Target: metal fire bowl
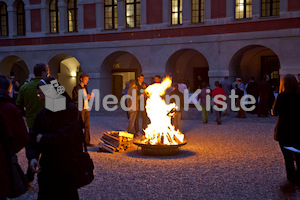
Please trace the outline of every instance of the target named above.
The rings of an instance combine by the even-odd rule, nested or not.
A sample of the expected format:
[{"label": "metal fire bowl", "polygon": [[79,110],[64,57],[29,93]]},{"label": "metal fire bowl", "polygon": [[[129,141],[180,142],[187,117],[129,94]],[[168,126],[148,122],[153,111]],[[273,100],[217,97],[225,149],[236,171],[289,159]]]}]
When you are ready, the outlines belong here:
[{"label": "metal fire bowl", "polygon": [[176,145],[154,145],[141,143],[141,139],[136,139],[138,140],[134,140],[133,143],[138,146],[141,147],[141,154],[149,156],[168,156],[175,155],[179,153],[179,147],[180,147],[186,144],[188,142],[185,140],[184,139],[183,143]]}]

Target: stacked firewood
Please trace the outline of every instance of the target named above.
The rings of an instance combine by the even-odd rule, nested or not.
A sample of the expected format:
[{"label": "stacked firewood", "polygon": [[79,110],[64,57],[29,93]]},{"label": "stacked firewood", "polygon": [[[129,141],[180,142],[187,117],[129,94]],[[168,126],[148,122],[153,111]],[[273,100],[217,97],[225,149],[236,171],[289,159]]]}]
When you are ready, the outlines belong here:
[{"label": "stacked firewood", "polygon": [[99,145],[99,151],[104,151],[112,153],[117,152],[123,152],[130,149],[134,147],[133,140],[134,135],[125,131],[111,131],[109,132],[104,132],[100,142],[98,145]]}]

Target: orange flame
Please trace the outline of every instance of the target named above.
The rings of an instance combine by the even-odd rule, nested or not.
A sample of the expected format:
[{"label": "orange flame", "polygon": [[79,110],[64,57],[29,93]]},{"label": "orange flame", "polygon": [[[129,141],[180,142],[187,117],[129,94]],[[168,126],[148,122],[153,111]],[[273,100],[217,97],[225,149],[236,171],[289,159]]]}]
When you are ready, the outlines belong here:
[{"label": "orange flame", "polygon": [[165,94],[166,89],[170,87],[172,83],[171,77],[166,77],[162,83],[156,83],[149,86],[145,91],[149,96],[146,102],[146,111],[149,118],[151,122],[145,130],[144,129],[146,139],[141,142],[153,145],[161,144],[170,145],[176,145],[183,142],[184,138],[184,134],[182,134],[179,130],[175,130],[175,127],[171,123],[171,118],[168,114],[172,109],[177,107],[174,103],[167,105],[164,99],[160,98]]}]

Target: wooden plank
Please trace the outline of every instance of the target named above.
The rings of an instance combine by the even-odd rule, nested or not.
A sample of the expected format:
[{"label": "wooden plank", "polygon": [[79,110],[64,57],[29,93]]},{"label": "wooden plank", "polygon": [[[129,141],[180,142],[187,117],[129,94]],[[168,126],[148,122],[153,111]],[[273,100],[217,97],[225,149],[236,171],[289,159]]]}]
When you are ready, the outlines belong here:
[{"label": "wooden plank", "polygon": [[104,138],[101,138],[101,140],[105,143],[106,143],[111,146],[112,146],[117,149],[118,147],[119,149],[120,145],[118,146],[115,145]]},{"label": "wooden plank", "polygon": [[134,136],[135,135],[124,131],[120,131],[119,134],[119,136],[121,136],[133,139]]},{"label": "wooden plank", "polygon": [[103,135],[111,138],[117,141],[119,141],[119,138],[111,135],[104,132],[103,134],[105,134]]},{"label": "wooden plank", "polygon": [[116,146],[120,146],[120,142],[119,139],[117,140],[112,136],[110,137],[109,135],[105,134],[101,137],[104,139],[105,139]]},{"label": "wooden plank", "polygon": [[103,148],[109,152],[114,153],[116,149],[115,148],[104,143],[100,142],[98,145]]}]

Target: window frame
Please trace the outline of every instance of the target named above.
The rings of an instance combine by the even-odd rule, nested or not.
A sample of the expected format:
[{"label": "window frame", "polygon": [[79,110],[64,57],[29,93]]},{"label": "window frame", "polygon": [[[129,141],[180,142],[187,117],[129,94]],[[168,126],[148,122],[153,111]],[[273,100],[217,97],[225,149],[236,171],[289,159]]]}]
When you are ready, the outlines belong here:
[{"label": "window frame", "polygon": [[[78,32],[78,7],[77,0],[72,0],[74,1],[73,3],[73,7],[71,8],[70,9],[69,4],[70,0],[68,0],[67,5],[67,14],[68,28],[68,32]],[[74,21],[69,19],[69,11],[74,11]],[[70,31],[70,21],[73,21],[73,31]]]},{"label": "window frame", "polygon": [[[182,25],[182,22],[180,24],[180,20],[182,21],[183,15],[182,17],[183,13],[183,8],[180,12],[180,5],[181,7],[180,2],[181,1],[183,5],[183,0],[177,0],[177,7],[178,11],[176,12],[174,12],[172,11],[173,5],[173,0],[171,0],[171,24],[172,26],[176,25],[174,26],[178,25]],[[175,24],[173,24],[173,17],[172,19],[173,12],[174,14],[177,13],[178,15],[177,23]]]},{"label": "window frame", "polygon": [[[199,1],[199,5],[198,10],[193,10],[193,1],[195,0],[191,0],[191,23],[194,24],[199,23],[203,23],[205,18],[205,0],[196,0]],[[197,19],[198,21],[197,22],[193,22],[193,11],[198,11],[199,13],[198,19]],[[203,21],[202,18],[202,13],[203,15]],[[203,4],[203,8],[202,6]]]},{"label": "window frame", "polygon": [[[25,5],[23,1],[20,1],[17,6],[16,9],[18,10],[16,11],[17,17],[17,35],[24,35],[26,34],[25,13]],[[20,16],[22,17],[22,21],[20,25],[19,19],[19,15]],[[19,7],[22,6],[21,9],[22,7],[22,12],[19,12]],[[20,27],[20,26],[23,26],[21,30]]]},{"label": "window frame", "polygon": [[[104,3],[104,29],[107,30],[116,30],[118,27],[118,13],[117,11],[117,16],[115,16],[115,10],[116,12],[118,8],[117,7],[117,1],[115,5],[115,0],[111,0],[112,4],[108,5],[108,3],[107,5],[105,0]],[[108,8],[111,7],[112,9],[112,15],[111,20],[112,28],[106,28],[107,23],[106,22],[106,8]],[[110,24],[109,22],[108,24]]]},{"label": "window frame", "polygon": [[[59,24],[59,11],[58,4],[58,0],[50,0],[49,7],[49,23],[50,33],[59,33],[60,30],[58,29],[60,29]],[[52,13],[55,12],[56,20],[55,22],[56,26],[56,30],[57,28],[56,32],[53,32],[52,30],[52,26],[51,13]],[[51,10],[51,5],[52,1],[56,1],[55,10]]]},{"label": "window frame", "polygon": [[[261,9],[260,10],[260,16],[262,17],[269,17],[276,16],[280,16],[280,0],[270,0],[270,15],[265,15],[263,16],[263,5],[262,7],[263,3],[263,0],[259,1],[261,2],[260,5]],[[278,14],[274,15],[273,12],[273,3],[278,3]],[[265,8],[265,13],[266,11],[266,6]],[[265,4],[267,3],[265,2],[264,2]]]},{"label": "window frame", "polygon": [[[125,0],[125,10],[126,24],[126,28],[140,28],[141,22],[141,4],[141,0],[133,0],[133,2],[129,3],[127,3],[127,0]],[[132,27],[128,26],[127,19],[128,15],[127,17],[127,5],[131,5],[133,4],[134,6],[134,26]],[[140,15],[138,15],[137,14],[137,4],[139,4],[140,6]],[[137,17],[139,16],[139,26],[137,26]]]},{"label": "window frame", "polygon": [[247,0],[242,0],[244,1],[243,6],[243,11],[244,9],[243,13],[243,17],[241,18],[237,18],[236,12],[236,8],[238,4],[237,3],[238,0],[234,0],[234,19],[237,20],[248,19],[252,19],[253,15],[253,4],[252,0],[250,0],[251,2],[252,3],[248,5],[251,5],[251,17],[247,17],[247,8],[246,10],[248,3],[247,5]]},{"label": "window frame", "polygon": [[[9,34],[9,30],[8,17],[7,4],[5,2],[1,2],[0,5],[0,36],[8,36]],[[1,19],[4,15],[6,19],[5,26],[6,24],[6,34],[3,34],[2,28],[3,24],[2,23],[2,19]],[[5,6],[6,10],[5,8],[5,12],[3,15],[1,12],[3,6]]]}]

